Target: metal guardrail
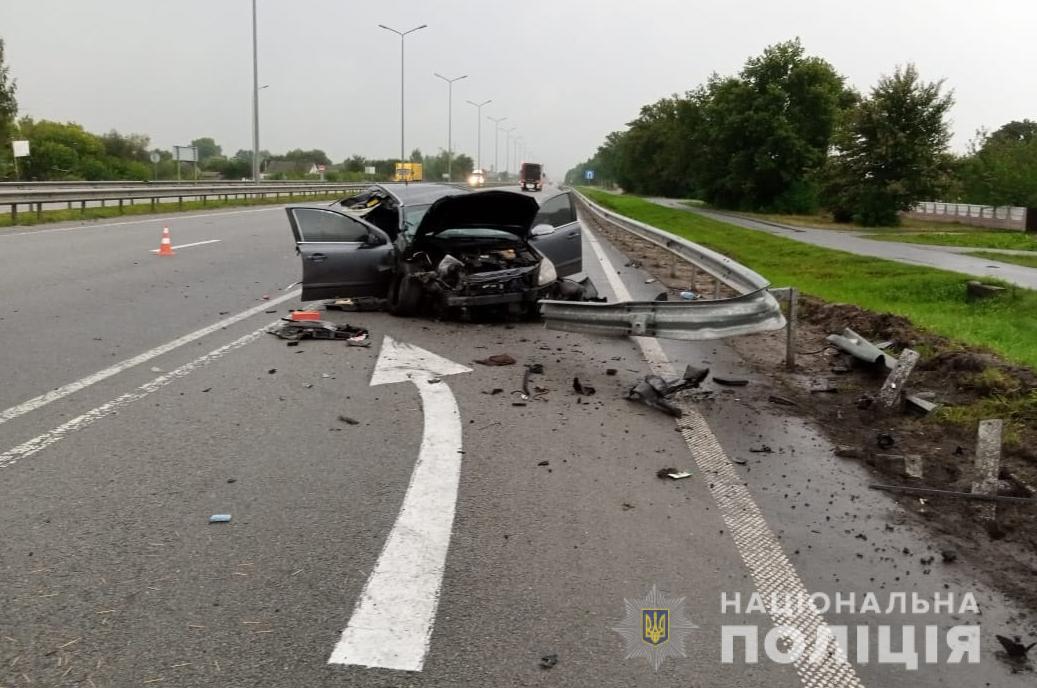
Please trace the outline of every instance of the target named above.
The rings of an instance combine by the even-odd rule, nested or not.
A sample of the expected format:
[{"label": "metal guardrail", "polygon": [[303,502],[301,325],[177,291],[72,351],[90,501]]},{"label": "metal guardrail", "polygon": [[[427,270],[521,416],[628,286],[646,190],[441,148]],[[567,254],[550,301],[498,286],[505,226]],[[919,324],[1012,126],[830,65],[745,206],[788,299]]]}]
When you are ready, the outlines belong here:
[{"label": "metal guardrail", "polygon": [[718,298],[681,302],[658,301],[640,302],[596,303],[541,300],[541,312],[548,327],[561,330],[619,336],[648,336],[686,340],[705,340],[777,330],[787,325],[777,301],[769,290],[770,284],[765,278],[749,268],[719,253],[659,229],[605,209],[576,192],[581,200],[596,215],[696,266],[736,292],[733,298]]},{"label": "metal guardrail", "polygon": [[36,212],[38,220],[42,214],[44,204],[66,204],[70,210],[75,203],[79,203],[81,212],[85,212],[88,202],[99,202],[103,208],[108,202],[116,203],[121,210],[127,200],[132,204],[139,200],[149,201],[153,211],[162,199],[177,199],[178,206],[182,207],[184,199],[201,199],[204,205],[211,197],[236,198],[268,197],[272,194],[275,198],[286,197],[289,201],[297,195],[322,195],[345,194],[366,188],[371,185],[367,183],[293,183],[253,184],[237,182],[233,184],[156,186],[147,185],[95,188],[52,188],[24,190],[9,190],[0,188],[0,205],[10,206],[12,224],[17,224],[19,209],[23,206]]}]

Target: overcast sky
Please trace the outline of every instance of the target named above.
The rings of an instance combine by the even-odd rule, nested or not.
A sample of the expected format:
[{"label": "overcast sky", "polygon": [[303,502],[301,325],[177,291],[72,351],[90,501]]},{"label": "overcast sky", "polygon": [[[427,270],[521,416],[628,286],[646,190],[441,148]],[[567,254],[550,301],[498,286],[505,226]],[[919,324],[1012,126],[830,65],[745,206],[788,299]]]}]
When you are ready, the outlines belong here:
[{"label": "overcast sky", "polygon": [[[769,44],[800,36],[809,54],[825,58],[862,91],[897,65],[914,61],[925,79],[945,78],[957,101],[952,113],[956,149],[963,149],[978,127],[994,128],[1012,119],[1037,118],[1037,4],[1029,0],[872,0],[852,3],[827,0],[730,0],[724,2],[583,0],[258,0],[260,85],[261,147],[276,153],[292,148],[323,148],[336,163],[352,153],[374,158],[395,157],[399,151],[399,38],[377,27],[380,22],[403,30],[425,23],[429,27],[407,37],[407,151],[419,146],[426,154],[447,146],[447,86],[432,74],[471,75],[454,86],[454,148],[476,157],[476,110],[464,101],[494,99],[483,115],[506,118],[555,177],[592,154],[605,135],[633,118],[644,103],[694,87],[715,71],[728,75]],[[165,147],[212,135],[228,154],[251,146],[251,0],[0,0],[0,35],[5,39],[11,75],[17,79],[20,114],[76,122],[99,134],[110,129],[150,135],[154,146]],[[493,124],[483,120],[483,167],[494,165]],[[505,164],[504,137],[501,133],[499,167]]]}]

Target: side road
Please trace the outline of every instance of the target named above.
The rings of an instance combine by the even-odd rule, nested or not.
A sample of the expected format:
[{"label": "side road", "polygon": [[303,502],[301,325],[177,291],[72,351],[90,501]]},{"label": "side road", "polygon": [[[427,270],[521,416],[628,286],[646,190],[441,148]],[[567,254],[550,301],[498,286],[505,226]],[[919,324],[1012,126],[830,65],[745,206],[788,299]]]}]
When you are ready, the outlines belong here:
[{"label": "side road", "polygon": [[868,239],[845,232],[799,227],[755,220],[738,215],[688,207],[680,199],[660,198],[645,198],[665,207],[687,211],[746,228],[767,232],[805,243],[867,256],[932,267],[982,277],[996,278],[1028,289],[1037,289],[1037,269],[963,255],[952,247],[912,245]]}]

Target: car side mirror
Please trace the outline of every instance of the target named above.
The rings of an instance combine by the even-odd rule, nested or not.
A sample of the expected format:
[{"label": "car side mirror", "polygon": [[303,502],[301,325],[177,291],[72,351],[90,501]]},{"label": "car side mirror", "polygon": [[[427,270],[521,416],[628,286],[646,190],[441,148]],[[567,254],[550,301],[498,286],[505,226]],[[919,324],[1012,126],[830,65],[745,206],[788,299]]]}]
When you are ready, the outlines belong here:
[{"label": "car side mirror", "polygon": [[385,243],[384,239],[380,236],[372,232],[368,234],[364,242],[364,246],[368,247],[372,247],[379,246]]},{"label": "car side mirror", "polygon": [[539,224],[532,228],[531,232],[531,236],[534,237],[549,235],[555,232],[555,229],[552,225],[544,223],[545,224]]}]

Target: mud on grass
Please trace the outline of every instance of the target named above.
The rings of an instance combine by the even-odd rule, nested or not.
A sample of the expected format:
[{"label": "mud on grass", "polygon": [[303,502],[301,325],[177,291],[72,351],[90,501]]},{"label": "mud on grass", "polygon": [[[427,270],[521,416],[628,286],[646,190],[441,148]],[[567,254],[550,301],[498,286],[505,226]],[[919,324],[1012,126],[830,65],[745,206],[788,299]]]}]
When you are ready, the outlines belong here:
[{"label": "mud on grass", "polygon": [[[855,449],[852,460],[863,461],[874,475],[874,482],[966,492],[971,491],[978,422],[996,417],[1005,420],[1001,494],[1025,496],[1037,486],[1037,374],[1031,369],[1010,364],[989,351],[967,346],[917,328],[904,317],[801,296],[797,340],[797,370],[789,371],[784,368],[784,332],[731,340],[736,349],[755,369],[768,375],[797,406],[789,411],[814,422],[834,445]],[[987,572],[994,585],[1031,609],[1037,610],[1037,591],[1031,583],[1037,571],[1037,507],[998,502],[993,525],[981,519],[981,502],[951,498],[896,496],[898,501],[963,558]],[[888,352],[898,356],[905,347],[918,351],[922,356],[906,386],[908,393],[931,392],[941,408],[925,418],[899,408],[883,414],[875,401],[863,409],[861,400],[877,396],[889,370],[860,364],[828,344],[825,337],[848,327],[874,343],[889,342]],[[884,455],[921,455],[925,477],[916,480],[905,476],[902,463],[880,459]],[[888,448],[879,447],[879,433],[891,435],[896,443]]]}]

